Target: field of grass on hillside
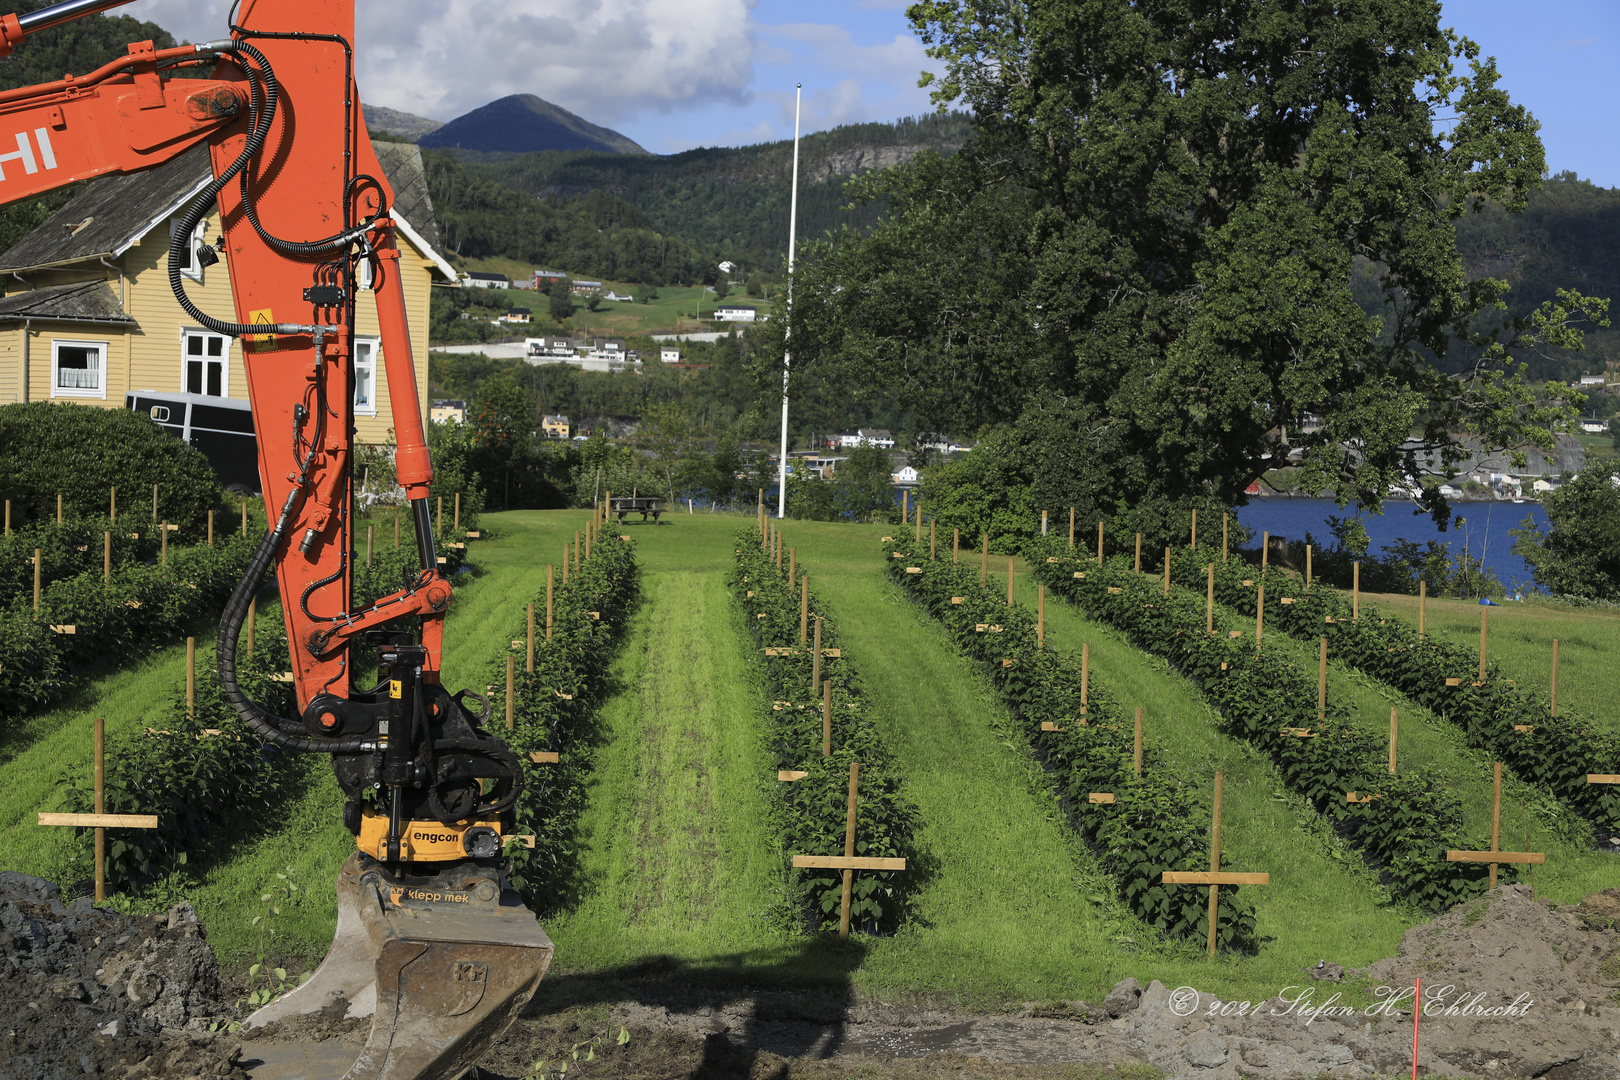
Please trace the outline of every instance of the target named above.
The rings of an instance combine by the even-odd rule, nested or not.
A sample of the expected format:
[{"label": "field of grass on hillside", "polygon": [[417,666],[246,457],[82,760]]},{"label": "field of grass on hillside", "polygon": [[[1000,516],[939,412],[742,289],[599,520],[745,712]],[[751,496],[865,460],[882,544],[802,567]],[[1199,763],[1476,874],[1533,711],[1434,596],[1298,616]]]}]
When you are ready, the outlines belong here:
[{"label": "field of grass on hillside", "polygon": [[[513,308],[529,309],[534,322],[510,326],[512,336],[569,335],[577,337],[613,336],[626,337],[657,333],[726,331],[736,324],[716,322],[712,314],[719,303],[746,305],[766,312],[771,301],[747,296],[738,287],[722,301],[708,288],[701,290],[701,320],[699,316],[700,288],[665,286],[658,289],[658,298],[648,303],[603,300],[595,312],[588,311],[577,296],[575,313],[560,324],[549,314],[549,295],[528,289],[510,289],[500,293],[500,299]],[[505,274],[515,280],[526,280],[535,267],[507,259],[468,260],[464,269]],[[639,287],[631,283],[603,281],[604,288],[626,296]]]}]

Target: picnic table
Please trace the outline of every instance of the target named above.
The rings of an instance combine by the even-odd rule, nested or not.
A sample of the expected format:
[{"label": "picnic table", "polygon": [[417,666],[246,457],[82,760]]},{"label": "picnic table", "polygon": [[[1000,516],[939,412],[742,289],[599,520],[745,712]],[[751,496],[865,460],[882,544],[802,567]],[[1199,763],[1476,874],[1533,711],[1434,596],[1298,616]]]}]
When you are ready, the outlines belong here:
[{"label": "picnic table", "polygon": [[658,519],[663,511],[663,498],[651,496],[637,496],[627,497],[615,496],[610,499],[610,511],[615,514],[619,523],[623,524],[627,514],[640,512],[645,523],[650,515],[655,524],[659,523]]}]

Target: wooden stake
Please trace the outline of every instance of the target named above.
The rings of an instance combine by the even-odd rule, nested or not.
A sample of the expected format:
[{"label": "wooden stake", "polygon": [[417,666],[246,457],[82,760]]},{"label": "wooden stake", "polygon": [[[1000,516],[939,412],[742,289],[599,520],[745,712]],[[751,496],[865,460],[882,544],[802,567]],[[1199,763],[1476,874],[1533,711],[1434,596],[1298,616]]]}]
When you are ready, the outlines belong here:
[{"label": "wooden stake", "polygon": [[1353,563],[1353,619],[1359,619],[1359,589],[1360,563],[1358,561]]},{"label": "wooden stake", "polygon": [[922,507],[920,499],[915,508],[916,530],[915,539],[915,543],[920,546],[922,521]]},{"label": "wooden stake", "polygon": [[1171,577],[1171,548],[1167,546],[1165,549],[1164,560],[1163,587],[1163,595],[1168,597],[1170,593]]},{"label": "wooden stake", "polygon": [[1104,522],[1099,519],[1098,526],[1097,553],[1097,561],[1099,566],[1103,565],[1104,532]]},{"label": "wooden stake", "polygon": [[953,564],[959,562],[959,529],[953,528]]},{"label": "wooden stake", "polygon": [[1262,647],[1263,633],[1263,622],[1265,589],[1263,581],[1258,588],[1258,593],[1256,615],[1256,643],[1257,651]]},{"label": "wooden stake", "polygon": [[[858,762],[852,762],[850,768],[845,846],[844,857],[849,859],[854,857],[857,804]],[[850,910],[852,895],[853,868],[847,867],[843,870],[840,922],[840,938],[848,938],[850,925]]]},{"label": "wooden stake", "polygon": [[1134,572],[1141,573],[1141,532],[1135,533],[1135,553]]},{"label": "wooden stake", "polygon": [[1312,584],[1312,571],[1313,545],[1306,544],[1306,564],[1305,583],[1308,588]]},{"label": "wooden stake", "polygon": [[112,558],[112,552],[111,535],[110,531],[104,531],[104,546],[103,559],[104,585],[110,584],[110,577]]},{"label": "wooden stake", "polygon": [[57,504],[56,513],[56,524],[61,525],[63,518],[63,494],[59,491],[56,497]]},{"label": "wooden stake", "polygon": [[1551,706],[1551,715],[1555,718],[1558,714],[1558,682],[1559,660],[1559,639],[1552,639]]},{"label": "wooden stake", "polygon": [[243,537],[247,537],[247,500],[244,496],[240,504],[241,518],[240,530]]},{"label": "wooden stake", "polygon": [[532,674],[534,670],[535,636],[536,622],[535,603],[531,601],[526,606],[526,673]]},{"label": "wooden stake", "polygon": [[[1491,851],[1500,851],[1500,826],[1501,780],[1502,762],[1493,762],[1493,796],[1491,842]],[[1497,874],[1498,864],[1492,862],[1489,867],[1489,888],[1494,889],[1497,884]]]},{"label": "wooden stake", "polygon": [[1007,565],[1007,604],[1010,608],[1014,603],[1014,558],[1009,555]]},{"label": "wooden stake", "polygon": [[1038,606],[1037,639],[1038,649],[1044,649],[1044,630],[1045,588],[1044,584],[1038,584]]},{"label": "wooden stake", "polygon": [[41,582],[42,554],[41,549],[36,548],[34,552],[33,597],[33,608],[36,620],[41,608]]},{"label": "wooden stake", "polygon": [[1322,636],[1319,640],[1319,668],[1318,691],[1318,721],[1325,720],[1325,713],[1327,686],[1327,638]]},{"label": "wooden stake", "polygon": [[1142,771],[1143,761],[1143,719],[1144,711],[1142,707],[1137,707],[1135,711],[1134,728],[1133,768],[1135,775],[1140,776]]},{"label": "wooden stake", "polygon": [[9,537],[11,530],[11,501],[7,498],[4,502],[4,535]]},{"label": "wooden stake", "polygon": [[822,681],[823,701],[823,757],[830,757],[831,733],[831,680]]},{"label": "wooden stake", "polygon": [[553,564],[548,564],[547,569],[545,636],[548,641],[552,639],[553,619],[554,575]]},{"label": "wooden stake", "polygon": [[1487,650],[1487,627],[1488,607],[1481,607],[1480,640],[1478,672],[1478,680],[1483,684],[1486,674]]},{"label": "wooden stake", "polygon": [[1214,634],[1213,621],[1214,583],[1214,564],[1210,563],[1207,567],[1206,625],[1206,633]]},{"label": "wooden stake", "polygon": [[820,674],[822,655],[822,617],[816,616],[814,624],[812,654],[812,678],[811,682],[812,688],[821,682]]},{"label": "wooden stake", "polygon": [[195,637],[186,637],[186,704],[187,716],[189,720],[195,720]]},{"label": "wooden stake", "polygon": [[246,622],[246,656],[251,657],[254,650],[254,642],[256,615],[256,596],[250,596]]},{"label": "wooden stake", "polygon": [[111,486],[109,493],[109,519],[110,523],[116,523],[116,486]]},{"label": "wooden stake", "polygon": [[[105,721],[101,716],[94,719],[94,812],[99,815],[105,814],[105,776],[104,761],[105,739]],[[95,889],[95,900],[98,904],[105,901],[105,827],[97,826],[94,831],[95,867],[94,871]]]},{"label": "wooden stake", "polygon": [[1042,509],[1041,514],[1041,530],[1040,534],[1043,538],[1047,535],[1048,523],[1048,511]]},{"label": "wooden stake", "polygon": [[1420,638],[1424,637],[1426,632],[1426,581],[1420,580],[1419,632]]},{"label": "wooden stake", "polygon": [[1089,667],[1089,643],[1082,643],[1082,678],[1080,691],[1081,711],[1084,716],[1088,711]]},{"label": "wooden stake", "polygon": [[1390,716],[1389,752],[1388,757],[1388,768],[1391,775],[1397,775],[1398,727],[1398,708],[1392,706]]},{"label": "wooden stake", "polygon": [[789,547],[789,582],[790,586],[793,581],[797,580],[796,567],[796,547]]},{"label": "wooden stake", "polygon": [[374,526],[368,523],[367,528],[366,551],[366,566],[371,567],[373,560]]},{"label": "wooden stake", "polygon": [[152,519],[154,522],[158,520],[158,497],[159,485],[153,484],[153,498]]},{"label": "wooden stake", "polygon": [[802,576],[801,587],[801,614],[799,640],[800,645],[806,644],[808,634],[808,573]]},{"label": "wooden stake", "polygon": [[1267,569],[1269,557],[1269,532],[1263,532],[1262,551],[1262,561],[1261,565],[1262,573]]},{"label": "wooden stake", "polygon": [[908,521],[910,516],[909,501],[909,489],[902,489],[902,522]]},{"label": "wooden stake", "polygon": [[207,546],[212,547],[214,543],[214,511],[210,509],[207,513]]},{"label": "wooden stake", "polygon": [[[1220,868],[1220,848],[1224,774],[1218,770],[1215,775],[1210,866],[1211,874],[1218,873]],[[1218,885],[1213,883],[1209,885],[1208,910],[1208,956],[1214,958],[1216,948],[1218,904]]]},{"label": "wooden stake", "polygon": [[1228,560],[1228,523],[1229,515],[1223,512],[1222,533],[1222,561],[1224,565]]},{"label": "wooden stake", "polygon": [[505,707],[506,725],[509,731],[514,730],[515,718],[515,657],[508,651],[506,658],[506,688]]},{"label": "wooden stake", "polygon": [[987,585],[988,549],[988,533],[982,534],[983,546],[981,561],[981,585]]},{"label": "wooden stake", "polygon": [[459,522],[461,499],[461,493],[457,492],[454,497],[453,530],[458,535],[460,531],[460,526]]},{"label": "wooden stake", "polygon": [[1069,527],[1068,544],[1071,551],[1075,546],[1075,524],[1076,508],[1071,506],[1069,509]]},{"label": "wooden stake", "polygon": [[434,530],[436,535],[442,536],[442,521],[443,499],[442,495],[436,497],[436,515],[434,521]]}]

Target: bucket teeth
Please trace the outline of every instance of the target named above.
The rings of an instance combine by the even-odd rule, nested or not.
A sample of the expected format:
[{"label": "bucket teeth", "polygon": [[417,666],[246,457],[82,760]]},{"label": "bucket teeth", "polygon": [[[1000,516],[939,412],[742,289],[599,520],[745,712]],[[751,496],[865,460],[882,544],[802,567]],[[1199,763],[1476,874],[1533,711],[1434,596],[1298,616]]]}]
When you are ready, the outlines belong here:
[{"label": "bucket teeth", "polygon": [[337,879],[338,919],[333,945],[312,979],[251,1015],[244,1024],[250,1029],[309,1016],[346,1001],[345,1018],[372,1017],[370,1033],[358,1057],[336,1051],[335,1044],[254,1040],[247,1049],[256,1059],[243,1061],[254,1080],[437,1080],[459,1076],[507,1029],[538,986],[554,950],[551,942],[516,893],[505,887],[491,870],[465,863],[426,879],[397,874],[358,852],[348,860]]}]

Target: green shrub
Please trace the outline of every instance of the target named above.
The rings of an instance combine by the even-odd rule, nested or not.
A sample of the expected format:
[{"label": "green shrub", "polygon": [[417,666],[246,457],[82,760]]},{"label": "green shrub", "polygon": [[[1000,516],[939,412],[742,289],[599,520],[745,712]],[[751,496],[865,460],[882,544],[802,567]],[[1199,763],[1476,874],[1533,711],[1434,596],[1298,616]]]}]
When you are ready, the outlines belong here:
[{"label": "green shrub", "polygon": [[222,509],[220,485],[206,456],[166,432],[149,418],[126,410],[57,402],[37,402],[0,405],[0,497],[12,500],[13,525],[55,520],[57,492],[62,493],[66,511],[76,516],[105,515],[109,509],[109,488],[118,488],[118,521],[130,531],[145,530],[152,520],[151,503],[154,484],[158,487],[158,519],[180,524],[179,539],[190,543],[203,538],[208,510]]}]

